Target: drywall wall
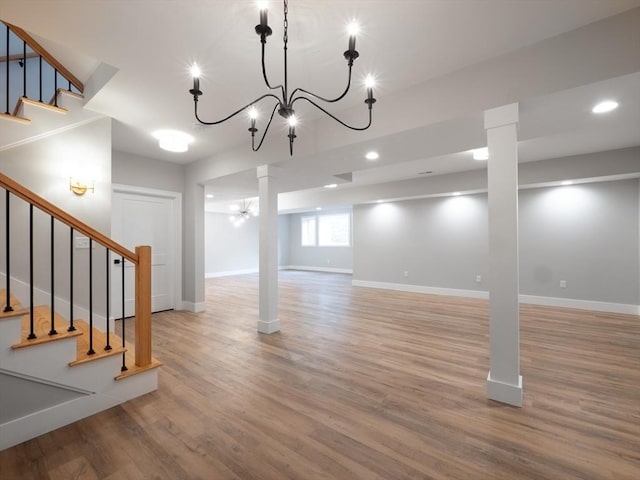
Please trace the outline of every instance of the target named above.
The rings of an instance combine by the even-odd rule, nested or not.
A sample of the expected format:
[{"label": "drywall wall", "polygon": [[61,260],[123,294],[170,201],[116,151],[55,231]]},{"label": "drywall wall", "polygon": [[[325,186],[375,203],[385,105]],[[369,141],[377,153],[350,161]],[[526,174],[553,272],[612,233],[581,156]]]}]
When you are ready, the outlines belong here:
[{"label": "drywall wall", "polygon": [[140,156],[115,150],[112,153],[112,182],[115,184],[138,186],[148,188],[176,192],[184,192],[184,166],[178,164]]},{"label": "drywall wall", "polygon": [[308,268],[312,270],[343,271],[351,272],[353,265],[353,246],[342,247],[301,246],[301,218],[304,216],[340,213],[347,213],[351,214],[351,208],[348,209],[335,209],[328,211],[291,214],[287,215],[289,218],[289,229],[288,233],[289,243],[289,248],[288,265],[297,268]]},{"label": "drywall wall", "polygon": [[[355,206],[353,218],[354,258],[354,280],[425,286],[440,288],[475,290],[486,290],[488,269],[488,219],[486,194],[416,200]],[[476,275],[481,275],[481,282],[476,282]]]},{"label": "drywall wall", "polygon": [[[0,152],[0,165],[2,172],[49,201],[106,235],[110,235],[111,183],[111,119],[103,118],[98,120]],[[29,208],[26,204],[15,197],[11,197],[11,246],[12,252],[11,275],[24,283],[28,281],[29,254],[28,247]],[[51,233],[50,217],[34,209],[34,283],[36,288],[48,292],[51,284],[50,275],[51,254],[49,244]],[[56,220],[54,226],[55,294],[62,299],[69,299],[69,277],[70,229]],[[89,271],[89,249],[74,247],[74,303],[86,307],[89,301],[89,288],[84,273]],[[94,292],[105,292],[105,250],[101,247],[92,248],[94,274]],[[95,191],[78,197],[69,190],[69,179],[73,176],[79,176],[95,182]],[[95,311],[104,313],[105,295],[96,293],[94,300]],[[0,248],[6,246],[3,221]],[[5,200],[2,194],[0,209],[5,212]],[[0,262],[0,269],[5,272],[4,255]],[[62,316],[66,316],[67,312],[61,311]]]},{"label": "drywall wall", "polygon": [[[258,271],[259,247],[259,217],[250,217],[243,225],[236,227],[230,222],[228,214],[205,212],[205,275],[209,277],[239,274]],[[285,215],[278,218],[278,257],[279,265],[284,265],[288,258],[288,241],[289,219]]]},{"label": "drywall wall", "polygon": [[[640,305],[638,277],[638,228],[638,180],[631,179],[611,182],[573,185],[563,187],[521,190],[519,196],[520,276],[520,290],[521,294]],[[560,281],[566,281],[566,288],[560,288]]]},{"label": "drywall wall", "polygon": [[[521,190],[519,196],[520,272],[520,294],[632,305],[640,305],[639,263],[639,184],[635,179]],[[354,207],[354,281],[373,282],[468,291],[487,291],[489,276],[487,264],[488,246],[487,194],[476,194],[358,206]],[[560,280],[566,280],[566,288],[560,288]],[[478,274],[482,281],[475,282]]]}]

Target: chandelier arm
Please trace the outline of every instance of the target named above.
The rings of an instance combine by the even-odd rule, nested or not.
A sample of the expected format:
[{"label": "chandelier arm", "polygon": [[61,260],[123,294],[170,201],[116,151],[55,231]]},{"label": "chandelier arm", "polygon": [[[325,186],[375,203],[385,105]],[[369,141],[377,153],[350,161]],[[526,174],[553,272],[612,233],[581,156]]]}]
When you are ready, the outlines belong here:
[{"label": "chandelier arm", "polygon": [[347,85],[343,93],[338,97],[334,99],[327,99],[318,95],[314,93],[301,88],[297,88],[294,90],[289,98],[289,102],[291,103],[296,93],[299,92],[305,93],[314,97],[327,103],[334,103],[340,100],[345,97],[349,90],[351,85],[352,71],[352,67],[350,64],[348,71],[348,80]]},{"label": "chandelier arm", "polygon": [[198,102],[199,101],[195,100],[194,105],[195,117],[200,124],[207,125],[216,125],[224,122],[230,119],[244,110],[266,98],[269,97],[275,98],[281,106],[281,100],[275,95],[269,93],[261,96],[237,110],[231,114],[224,118],[220,120],[212,122],[207,122],[200,119],[198,115]]},{"label": "chandelier arm", "polygon": [[253,143],[253,137],[252,140],[252,149],[254,152],[259,150],[261,147],[271,124],[274,116],[277,109],[281,102],[277,102],[279,103],[275,104],[273,109],[269,120],[265,128],[265,130],[259,143],[257,147],[255,149]]},{"label": "chandelier arm", "polygon": [[342,125],[352,130],[363,131],[367,129],[371,126],[372,122],[372,109],[369,105],[369,119],[368,124],[364,127],[356,127],[349,125],[332,114],[325,109],[314,102],[310,99],[306,97],[302,96],[297,96],[291,103],[292,107],[297,100],[304,100],[308,102]]},{"label": "chandelier arm", "polygon": [[284,87],[282,84],[275,86],[271,86],[267,76],[265,62],[265,43],[262,43],[262,49],[261,47],[262,53],[261,57],[262,69],[263,77],[266,85],[269,89],[274,90],[280,89],[282,93],[283,97],[284,100],[285,96],[285,92]]}]

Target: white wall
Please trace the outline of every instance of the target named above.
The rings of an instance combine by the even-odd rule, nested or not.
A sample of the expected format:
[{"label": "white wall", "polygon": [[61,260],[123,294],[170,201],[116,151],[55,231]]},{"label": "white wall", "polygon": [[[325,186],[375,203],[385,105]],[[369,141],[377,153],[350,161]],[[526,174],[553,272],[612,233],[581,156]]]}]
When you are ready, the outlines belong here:
[{"label": "white wall", "polygon": [[[0,167],[5,174],[64,210],[106,235],[110,235],[111,183],[111,119],[105,118],[47,137],[0,152]],[[28,226],[29,210],[27,204],[12,196],[11,201],[12,256],[11,275],[24,283],[28,280]],[[35,287],[50,292],[50,217],[34,211],[34,223]],[[56,221],[55,226],[55,295],[67,300],[69,295],[69,228]],[[79,273],[88,271],[89,249],[75,249],[74,303],[83,306],[88,306],[88,284]],[[97,246],[94,251],[94,293],[94,308],[99,312],[104,311],[105,299],[105,249]],[[95,192],[76,197],[69,189],[69,177],[84,173],[95,182]],[[1,247],[4,252],[4,222],[2,222]],[[1,193],[0,208],[4,214],[4,192]],[[0,269],[5,272],[4,255],[1,256]],[[23,305],[28,299],[21,298]],[[63,316],[68,312],[60,311]]]},{"label": "white wall", "polygon": [[[246,273],[258,271],[259,233],[259,217],[251,217],[241,226],[235,227],[229,219],[229,214],[205,212],[205,276],[210,277]],[[279,265],[286,264],[288,257],[288,238],[289,218],[285,215],[278,218],[278,247]]]},{"label": "white wall", "polygon": [[[640,305],[639,254],[639,185],[636,179],[524,190],[519,193],[520,263],[520,294],[630,305]],[[372,282],[462,290],[471,292],[488,290],[487,198],[484,194],[355,206],[354,211],[354,281]],[[568,288],[560,288],[560,280],[566,280]],[[476,282],[476,275],[481,275],[481,282]]]},{"label": "white wall", "polygon": [[114,150],[112,154],[112,181],[116,184],[130,185],[148,188],[182,193],[184,190],[184,178],[185,167],[182,165]]}]

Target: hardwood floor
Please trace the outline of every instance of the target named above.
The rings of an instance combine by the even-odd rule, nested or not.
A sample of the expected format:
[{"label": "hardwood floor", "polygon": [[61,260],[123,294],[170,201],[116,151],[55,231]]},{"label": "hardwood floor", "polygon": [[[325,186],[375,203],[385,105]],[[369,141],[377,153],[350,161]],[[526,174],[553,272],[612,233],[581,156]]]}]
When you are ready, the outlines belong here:
[{"label": "hardwood floor", "polygon": [[488,367],[488,326],[486,301],[351,287],[349,275],[280,271],[280,306],[281,332],[270,336],[257,334],[257,275],[251,275],[207,280],[207,312],[202,314],[167,312],[153,315],[154,356],[163,363],[158,391],[0,453],[0,476],[3,480],[52,479],[274,479],[387,479],[617,479],[640,479],[640,317],[523,305],[521,312],[521,366],[525,387],[525,403],[521,410],[486,400],[485,383]]}]

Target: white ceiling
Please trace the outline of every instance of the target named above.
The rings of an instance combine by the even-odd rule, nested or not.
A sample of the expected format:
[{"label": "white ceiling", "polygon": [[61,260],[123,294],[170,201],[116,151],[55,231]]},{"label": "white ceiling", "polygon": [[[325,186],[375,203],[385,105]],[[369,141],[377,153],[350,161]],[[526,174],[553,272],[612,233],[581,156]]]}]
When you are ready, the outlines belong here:
[{"label": "white ceiling", "polygon": [[[84,81],[101,62],[119,69],[109,83],[91,100],[90,109],[114,118],[113,149],[177,163],[190,163],[249,143],[247,120],[241,116],[221,126],[195,129],[188,66],[196,60],[204,71],[200,112],[205,119],[218,119],[265,92],[260,73],[260,43],[254,29],[259,17],[254,0],[20,0],[0,0],[0,19],[17,24],[36,36]],[[356,17],[363,28],[356,45],[361,55],[354,68],[354,90],[340,105],[341,109],[361,104],[365,96],[360,83],[366,73],[373,72],[380,81],[375,93],[379,99],[442,75],[533,44],[640,5],[640,0],[322,0],[289,0],[289,83],[329,96],[341,90],[346,77],[346,63],[342,55],[347,46],[346,23]],[[521,156],[523,161],[640,144],[638,132],[633,126],[640,124],[640,81],[635,75],[550,95],[523,106]],[[336,173],[353,172],[353,183],[376,183],[414,176],[427,170],[437,174],[483,167],[460,151],[483,144],[481,115],[455,120],[424,131],[410,130],[367,143],[380,151],[381,159],[373,163],[362,159],[364,145],[334,148],[329,141],[320,154],[300,160],[283,151],[280,165],[290,173],[287,188],[298,189],[330,183]],[[275,32],[267,44],[267,66],[274,83],[281,83],[282,59],[282,4],[277,0],[270,0],[269,22]],[[205,182],[218,199],[255,196],[255,169]],[[173,154],[160,150],[150,133],[161,128],[184,130],[196,138],[187,154]],[[612,91],[625,100],[615,117],[595,118],[588,113],[593,99]],[[424,150],[426,140],[440,141],[454,135],[462,148],[444,155]],[[303,106],[301,115],[312,119],[315,114]],[[279,137],[281,129],[274,127],[269,137]],[[297,134],[305,135],[303,124]]]}]

